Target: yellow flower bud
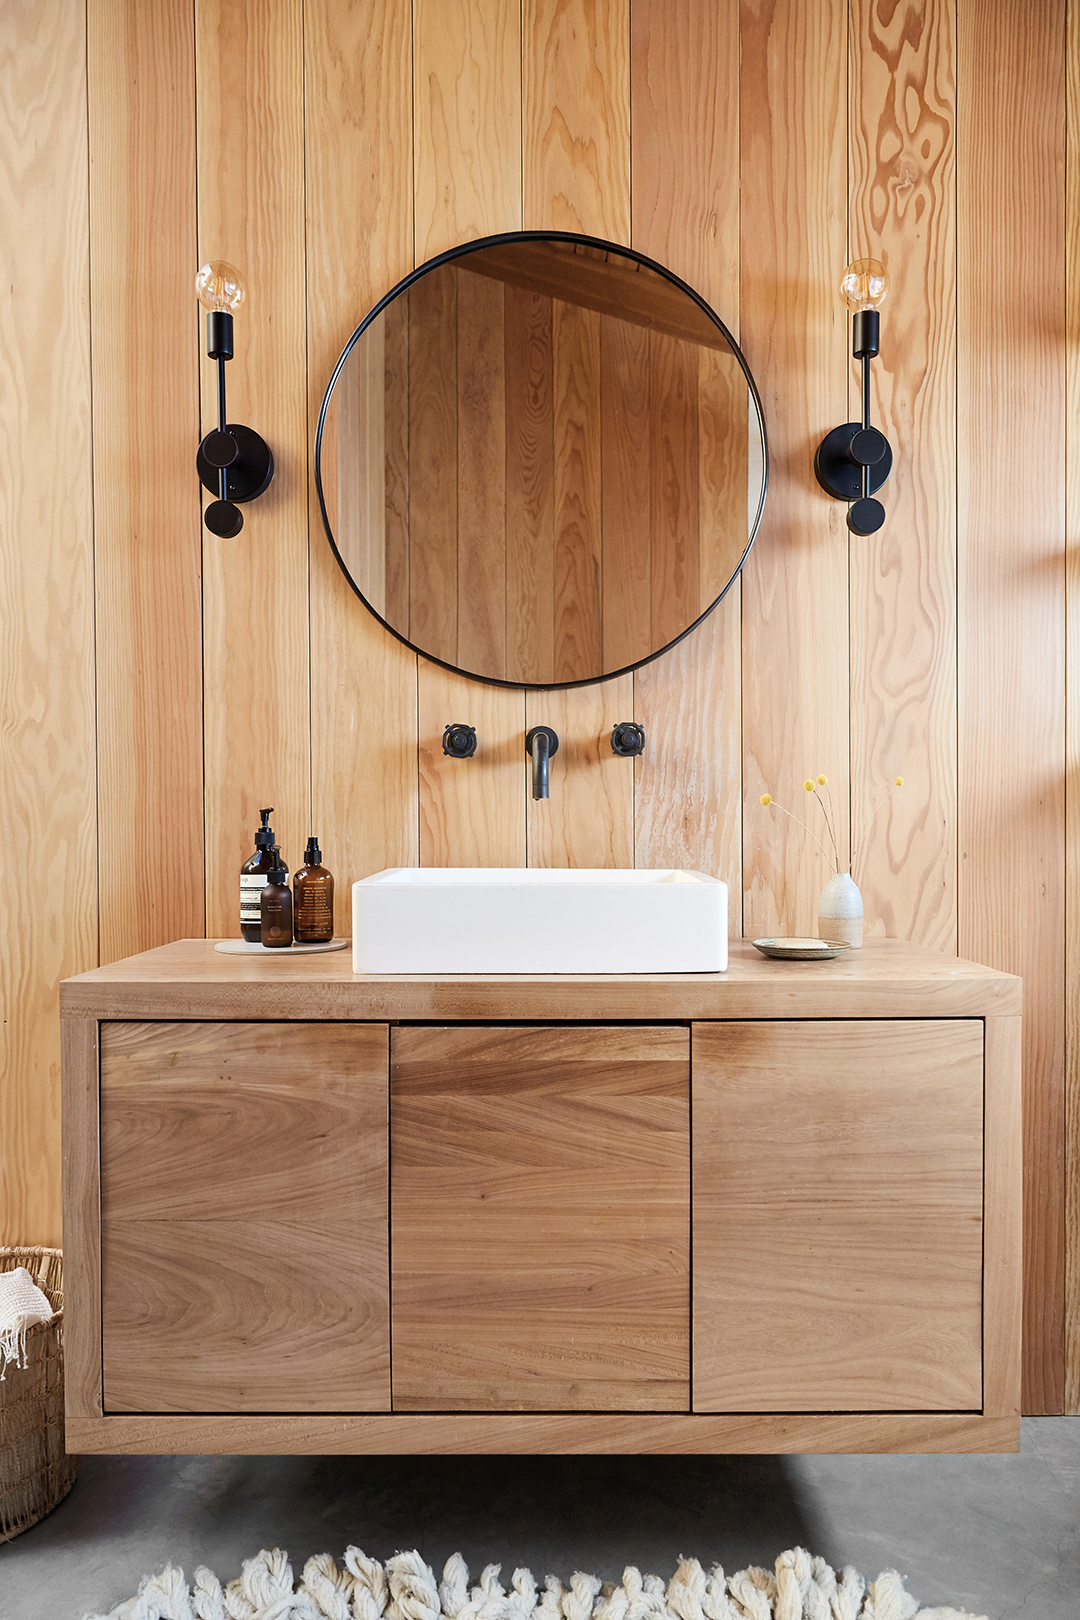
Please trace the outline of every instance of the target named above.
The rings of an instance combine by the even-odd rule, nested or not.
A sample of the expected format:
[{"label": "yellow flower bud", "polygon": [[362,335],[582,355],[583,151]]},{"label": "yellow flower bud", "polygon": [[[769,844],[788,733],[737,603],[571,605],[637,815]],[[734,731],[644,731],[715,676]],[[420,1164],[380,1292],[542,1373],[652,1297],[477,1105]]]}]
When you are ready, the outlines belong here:
[{"label": "yellow flower bud", "polygon": [[902,787],[904,784],[904,778],[901,776],[897,776],[894,778],[894,782],[897,787]]},{"label": "yellow flower bud", "polygon": [[815,785],[813,781],[808,779],[804,783],[804,787],[807,792],[813,792]]},{"label": "yellow flower bud", "polygon": [[823,774],[819,774],[817,778],[817,783],[823,786],[827,784],[827,777]]},{"label": "yellow flower bud", "polygon": [[772,802],[772,798],[770,794],[766,793],[761,795],[760,802],[763,806],[769,806]]}]

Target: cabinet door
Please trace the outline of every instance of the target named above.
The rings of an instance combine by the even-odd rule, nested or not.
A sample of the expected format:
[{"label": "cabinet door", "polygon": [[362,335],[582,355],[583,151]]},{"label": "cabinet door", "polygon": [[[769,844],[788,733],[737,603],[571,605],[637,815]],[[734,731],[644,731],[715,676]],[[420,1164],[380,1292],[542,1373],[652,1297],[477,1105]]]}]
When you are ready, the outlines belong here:
[{"label": "cabinet door", "polygon": [[959,1410],[981,1407],[982,1147],[982,1023],[978,1020],[829,1021],[825,1022],[749,1022],[693,1026],[694,1303],[694,1408],[701,1411]]},{"label": "cabinet door", "polygon": [[183,1023],[104,1023],[101,1028],[102,1293],[104,1406],[106,1412],[288,1412],[388,1410],[389,1404],[387,1208],[387,1027],[326,1023]]},{"label": "cabinet door", "polygon": [[689,1402],[689,1031],[684,1027],[560,1027],[394,1028],[391,1039],[391,1146],[393,1403],[396,1410],[685,1410]]}]

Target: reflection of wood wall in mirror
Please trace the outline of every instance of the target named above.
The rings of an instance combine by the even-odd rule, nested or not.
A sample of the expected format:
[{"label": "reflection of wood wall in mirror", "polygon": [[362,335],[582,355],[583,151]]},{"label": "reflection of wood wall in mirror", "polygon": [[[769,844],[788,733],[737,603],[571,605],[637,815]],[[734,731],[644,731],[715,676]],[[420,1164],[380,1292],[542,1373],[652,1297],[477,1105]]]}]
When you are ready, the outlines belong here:
[{"label": "reflection of wood wall in mirror", "polygon": [[492,678],[540,684],[587,680],[638,663],[682,634],[722,594],[742,556],[760,485],[760,462],[750,465],[748,391],[741,366],[717,327],[690,298],[645,267],[618,267],[595,252],[571,254],[573,302],[554,296],[550,244],[515,244],[515,250],[540,248],[503,279],[505,249],[485,251],[423,275],[365,331],[342,371],[325,438],[338,434],[338,546],[367,601],[415,646],[451,665]]}]

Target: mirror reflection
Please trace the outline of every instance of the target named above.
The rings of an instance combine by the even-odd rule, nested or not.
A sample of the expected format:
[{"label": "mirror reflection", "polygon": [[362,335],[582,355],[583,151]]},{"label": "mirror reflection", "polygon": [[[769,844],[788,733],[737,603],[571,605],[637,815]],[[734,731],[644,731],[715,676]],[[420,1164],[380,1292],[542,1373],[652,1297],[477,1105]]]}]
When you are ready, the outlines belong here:
[{"label": "mirror reflection", "polygon": [[767,460],[761,408],[745,362],[724,328],[680,282],[628,251],[578,237],[497,238],[434,262],[397,289],[359,329],[335,373],[320,418],[315,470],[329,535],[349,580],[373,611],[410,646],[464,673],[509,684],[546,686],[594,680],[643,663],[684,634],[723,595],[745,558],[764,500]]}]

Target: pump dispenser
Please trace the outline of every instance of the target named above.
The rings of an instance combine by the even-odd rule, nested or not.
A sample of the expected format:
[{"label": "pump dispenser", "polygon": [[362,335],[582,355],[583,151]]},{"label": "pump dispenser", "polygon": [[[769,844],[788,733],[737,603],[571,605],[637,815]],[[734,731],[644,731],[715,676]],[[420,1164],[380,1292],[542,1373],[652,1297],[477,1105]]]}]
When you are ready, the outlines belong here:
[{"label": "pump dispenser", "polygon": [[260,897],[261,931],[261,943],[268,948],[290,948],[293,941],[293,900],[288,884],[288,871],[281,859],[277,846],[272,847],[273,864]]},{"label": "pump dispenser", "polygon": [[294,907],[296,940],[298,944],[328,943],[333,939],[334,919],[334,880],[332,874],[321,864],[322,856],[317,837],[313,835],[307,841],[303,866],[294,874]]},{"label": "pump dispenser", "polygon": [[271,853],[275,843],[273,831],[268,824],[274,807],[260,809],[261,825],[254,835],[255,853],[240,868],[240,916],[241,936],[248,943],[259,943],[261,939],[261,921],[260,898],[273,864]]}]

